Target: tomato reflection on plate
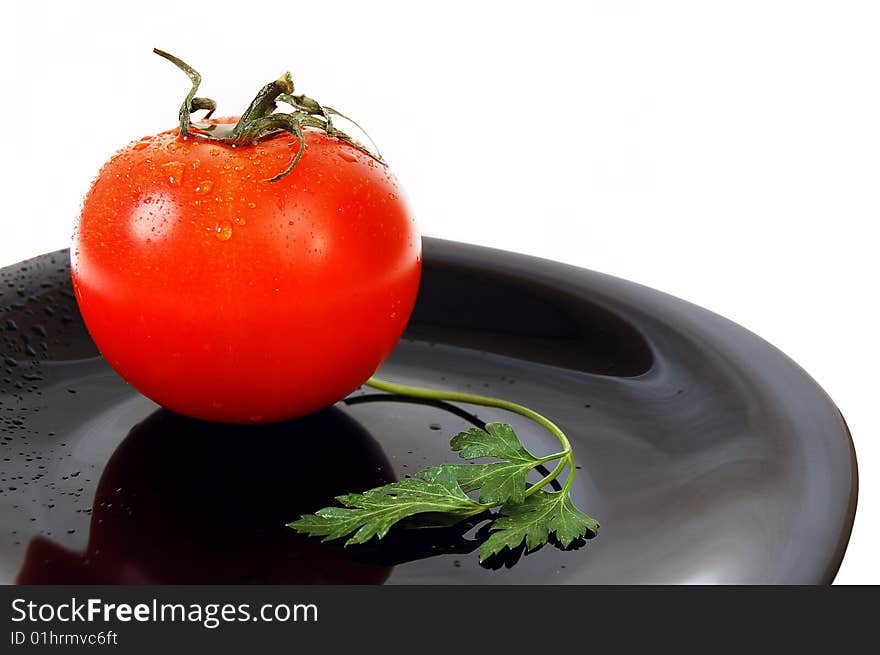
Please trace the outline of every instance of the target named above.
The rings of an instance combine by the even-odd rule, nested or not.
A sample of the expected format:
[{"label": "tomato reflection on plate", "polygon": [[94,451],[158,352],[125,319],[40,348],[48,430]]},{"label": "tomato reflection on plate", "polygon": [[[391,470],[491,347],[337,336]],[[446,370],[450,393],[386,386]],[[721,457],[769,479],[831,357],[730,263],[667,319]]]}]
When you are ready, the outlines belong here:
[{"label": "tomato reflection on plate", "polygon": [[342,543],[323,543],[296,533],[285,524],[332,502],[335,496],[393,482],[393,470],[378,444],[359,424],[339,409],[331,408],[294,421],[256,426],[223,425],[195,420],[161,409],[134,427],[117,448],[103,471],[94,500],[88,544],[84,553],[72,551],[40,535],[30,541],[18,584],[380,584],[388,578],[392,567],[355,561],[355,550],[343,548]]}]

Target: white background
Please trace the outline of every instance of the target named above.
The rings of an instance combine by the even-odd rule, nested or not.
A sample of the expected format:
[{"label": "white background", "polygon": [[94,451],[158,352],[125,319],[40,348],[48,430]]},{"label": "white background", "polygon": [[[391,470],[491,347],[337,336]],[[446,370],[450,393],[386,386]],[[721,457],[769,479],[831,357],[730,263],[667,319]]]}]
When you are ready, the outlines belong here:
[{"label": "white background", "polygon": [[200,93],[218,99],[221,114],[239,114],[259,87],[290,67],[299,90],[353,115],[370,130],[401,181],[424,233],[557,259],[644,283],[710,308],[749,328],[784,350],[814,376],[841,407],[854,435],[861,472],[859,507],[852,539],[837,582],[880,583],[880,420],[878,416],[878,219],[880,215],[880,3],[831,1],[485,3],[447,1],[430,5],[421,2],[245,3],[9,3],[4,9],[0,55],[2,75],[0,182],[3,191],[0,266],[66,245],[83,195],[96,171],[114,150],[132,139],[173,126],[188,83],[183,74],[149,52],[154,45],[172,51],[199,68],[205,80]]}]

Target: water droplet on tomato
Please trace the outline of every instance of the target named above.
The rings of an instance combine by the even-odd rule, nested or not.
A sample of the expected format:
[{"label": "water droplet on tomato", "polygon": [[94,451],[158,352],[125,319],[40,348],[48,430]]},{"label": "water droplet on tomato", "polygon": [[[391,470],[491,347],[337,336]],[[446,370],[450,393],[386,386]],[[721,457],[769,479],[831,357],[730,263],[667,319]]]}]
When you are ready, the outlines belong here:
[{"label": "water droplet on tomato", "polygon": [[242,226],[246,225],[246,220],[242,217],[238,216],[233,219],[234,224]]},{"label": "water droplet on tomato", "polygon": [[233,229],[232,225],[228,223],[224,222],[216,225],[215,230],[215,234],[218,239],[222,241],[226,241],[230,239],[232,235]]},{"label": "water droplet on tomato", "polygon": [[148,145],[147,143],[143,142],[138,142],[133,146],[133,150],[137,151],[145,149]]},{"label": "water droplet on tomato", "polygon": [[220,148],[215,146],[210,149],[210,155],[214,156],[218,156],[221,152]]},{"label": "water droplet on tomato", "polygon": [[198,183],[198,185],[195,189],[195,192],[201,194],[209,193],[213,186],[213,180],[203,180]]},{"label": "water droplet on tomato", "polygon": [[173,142],[168,143],[166,147],[169,151],[173,151],[177,149],[178,146],[176,142],[172,141]]},{"label": "water droplet on tomato", "polygon": [[182,163],[175,161],[171,162],[167,162],[160,167],[165,175],[167,176],[169,184],[174,185],[180,185],[182,180],[185,167]]},{"label": "water droplet on tomato", "polygon": [[338,156],[345,161],[350,162],[356,162],[357,158],[353,154],[343,150],[338,152]]}]

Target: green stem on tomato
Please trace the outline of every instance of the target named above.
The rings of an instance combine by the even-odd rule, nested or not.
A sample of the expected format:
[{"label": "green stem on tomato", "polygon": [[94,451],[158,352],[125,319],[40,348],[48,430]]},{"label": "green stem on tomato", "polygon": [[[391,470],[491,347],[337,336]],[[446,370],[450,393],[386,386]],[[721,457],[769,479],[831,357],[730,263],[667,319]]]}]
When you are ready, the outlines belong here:
[{"label": "green stem on tomato", "polygon": [[[232,129],[218,129],[216,124],[192,124],[191,114],[207,109],[206,119],[210,117],[216,108],[216,102],[209,98],[195,97],[202,79],[200,74],[184,61],[164,51],[154,48],[153,52],[171,62],[186,74],[191,82],[191,88],[185,97],[179,112],[180,135],[185,138],[196,138],[225,143],[232,146],[249,146],[284,132],[294,135],[299,143],[298,151],[287,168],[265,182],[275,182],[287,176],[298,163],[305,149],[304,126],[323,130],[329,136],[349,144],[377,161],[384,163],[380,153],[366,148],[351,137],[333,126],[330,116],[337,115],[349,121],[364,133],[368,140],[373,141],[358,124],[336,110],[302,94],[294,95],[294,84],[289,71],[262,87]],[[289,105],[293,111],[276,113],[278,101]]]},{"label": "green stem on tomato", "polygon": [[501,409],[518,414],[542,426],[558,440],[563,450],[557,453],[540,458],[541,462],[560,460],[553,471],[527,489],[525,493],[526,497],[532,495],[557,478],[569,466],[569,472],[562,491],[570,489],[576,470],[571,444],[562,430],[554,423],[542,415],[522,405],[510,401],[474,394],[418,387],[391,382],[371,376],[363,385],[382,391],[414,398],[464,403]]}]

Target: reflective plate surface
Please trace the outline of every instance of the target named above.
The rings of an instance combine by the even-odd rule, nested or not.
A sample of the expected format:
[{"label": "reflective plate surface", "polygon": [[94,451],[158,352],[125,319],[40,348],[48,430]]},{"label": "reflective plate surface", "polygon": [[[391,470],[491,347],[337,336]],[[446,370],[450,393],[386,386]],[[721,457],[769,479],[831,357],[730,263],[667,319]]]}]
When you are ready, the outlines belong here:
[{"label": "reflective plate surface", "polygon": [[671,296],[622,280],[544,260],[426,238],[424,275],[419,301],[407,334],[380,373],[393,381],[499,396],[528,406],[552,418],[569,434],[580,466],[573,491],[576,503],[602,523],[600,535],[567,552],[549,545],[531,553],[513,552],[480,565],[475,552],[485,535],[485,521],[443,530],[394,530],[384,541],[350,549],[296,535],[284,523],[328,504],[340,493],[359,491],[455,458],[447,442],[457,431],[492,420],[510,421],[533,453],[553,453],[555,441],[524,419],[486,408],[406,402],[365,389],[319,414],[292,422],[260,427],[220,426],[184,418],[158,408],[116,376],[99,355],[81,322],[70,285],[67,252],[48,254],[0,271],[0,369],[0,583],[474,583],[478,584],[649,583],[829,583],[837,571],[850,534],[857,495],[856,463],[846,424],[832,401],[803,370],[772,346],[728,320]]}]

